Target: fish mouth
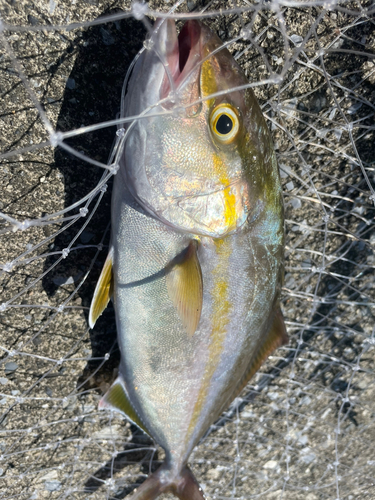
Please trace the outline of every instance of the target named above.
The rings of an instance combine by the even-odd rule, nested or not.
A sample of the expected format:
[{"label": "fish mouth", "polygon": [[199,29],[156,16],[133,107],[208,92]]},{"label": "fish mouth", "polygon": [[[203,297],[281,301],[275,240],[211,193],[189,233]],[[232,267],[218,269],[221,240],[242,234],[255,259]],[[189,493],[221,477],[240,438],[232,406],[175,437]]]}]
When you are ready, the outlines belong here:
[{"label": "fish mouth", "polygon": [[202,58],[201,41],[201,26],[199,22],[194,20],[190,20],[186,22],[177,37],[176,26],[174,20],[166,19],[166,30],[168,33],[166,44],[165,56],[168,70],[165,73],[161,87],[160,96],[161,100],[167,98],[171,91],[177,92],[186,81],[190,80],[189,75],[195,82],[197,78],[190,75],[195,69],[200,72],[200,62]]}]

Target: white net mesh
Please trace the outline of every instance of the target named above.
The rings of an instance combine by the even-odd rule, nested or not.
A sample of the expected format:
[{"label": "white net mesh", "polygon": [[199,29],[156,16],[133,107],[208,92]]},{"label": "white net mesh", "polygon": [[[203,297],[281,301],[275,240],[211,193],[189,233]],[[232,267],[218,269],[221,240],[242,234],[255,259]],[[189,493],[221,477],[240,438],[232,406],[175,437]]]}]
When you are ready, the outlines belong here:
[{"label": "white net mesh", "polygon": [[123,498],[162,462],[163,452],[120,416],[96,410],[99,399],[114,378],[119,359],[112,307],[108,309],[91,332],[87,325],[88,306],[107,251],[111,181],[117,161],[110,154],[117,127],[104,123],[115,119],[120,106],[121,88],[126,71],[146,37],[145,14],[152,20],[172,9],[179,20],[196,15],[216,31],[248,75],[272,131],[282,175],[286,212],[286,273],[282,304],[291,343],[275,352],[192,454],[191,466],[210,499],[374,499],[375,454],[374,317],[374,195],[375,27],[371,2],[330,2],[188,1],[175,4],[155,0],[145,4],[99,0],[40,0],[20,2],[1,0],[0,111],[1,246],[0,353],[0,499],[73,498],[84,499]]}]

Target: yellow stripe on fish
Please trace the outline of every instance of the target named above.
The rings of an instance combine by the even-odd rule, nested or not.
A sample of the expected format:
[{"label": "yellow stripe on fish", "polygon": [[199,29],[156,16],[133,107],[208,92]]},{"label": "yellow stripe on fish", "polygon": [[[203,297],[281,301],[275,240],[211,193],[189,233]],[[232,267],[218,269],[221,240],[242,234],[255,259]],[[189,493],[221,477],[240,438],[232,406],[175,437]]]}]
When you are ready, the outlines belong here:
[{"label": "yellow stripe on fish", "polygon": [[242,214],[238,214],[237,209],[237,199],[230,184],[230,180],[228,176],[227,167],[218,154],[213,154],[213,161],[215,174],[219,176],[219,180],[224,188],[220,193],[220,200],[216,199],[216,203],[223,203],[223,210],[220,211],[222,216],[216,223],[221,226],[224,226],[225,232],[229,232],[237,227],[238,218],[242,216]]},{"label": "yellow stripe on fish", "polygon": [[[224,218],[226,227],[230,230],[236,227],[237,223],[236,198],[232,191],[231,186],[227,186],[223,191],[224,201],[225,206],[224,211]],[[222,178],[219,180],[225,185],[226,180],[228,179]]]},{"label": "yellow stripe on fish", "polygon": [[229,297],[229,277],[228,273],[230,256],[232,251],[230,239],[221,239],[213,240],[216,249],[216,253],[218,262],[213,271],[214,283],[211,293],[212,301],[212,311],[211,320],[212,328],[210,337],[211,341],[208,350],[207,362],[205,371],[197,399],[194,408],[186,437],[189,439],[195,427],[204,407],[211,385],[212,378],[220,361],[221,356],[224,348],[224,343],[227,333],[227,329],[230,319],[229,317],[232,307]]}]

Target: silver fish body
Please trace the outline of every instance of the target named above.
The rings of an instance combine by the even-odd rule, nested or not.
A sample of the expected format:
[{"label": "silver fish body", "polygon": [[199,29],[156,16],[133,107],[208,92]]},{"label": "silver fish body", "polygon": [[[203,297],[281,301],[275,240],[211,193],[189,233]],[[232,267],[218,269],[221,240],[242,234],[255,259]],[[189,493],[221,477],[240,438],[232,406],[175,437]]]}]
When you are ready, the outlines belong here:
[{"label": "silver fish body", "polygon": [[[192,449],[214,421],[240,391],[267,355],[287,340],[278,302],[283,272],[284,235],[282,195],[277,165],[269,133],[252,90],[239,90],[211,98],[209,94],[244,84],[245,77],[226,50],[218,51],[214,57],[207,56],[220,46],[218,38],[202,24],[191,21],[185,31],[190,40],[177,40],[174,23],[167,21],[156,30],[155,51],[145,51],[136,64],[122,112],[123,116],[153,113],[133,123],[125,146],[123,162],[115,179],[112,203],[112,243],[106,275],[111,266],[113,298],[121,357],[119,377],[101,402],[101,408],[110,407],[123,412],[146,431],[166,452],[165,464],[142,485],[134,497],[138,500],[155,498],[164,491],[170,491],[183,500],[198,500],[204,497],[186,464]],[[187,110],[185,115],[173,112],[173,103],[167,100],[171,93],[171,81]],[[239,128],[232,142],[227,143],[226,125],[234,127],[238,118]],[[212,128],[213,122],[219,132],[225,130],[216,143]],[[227,113],[220,123],[213,113]],[[181,52],[186,65],[177,69],[176,56],[181,67]],[[89,318],[92,325],[98,314],[91,312]],[[183,52],[184,44],[190,46],[187,57]],[[172,73],[166,78],[165,61]],[[205,99],[197,104],[196,96]]]}]

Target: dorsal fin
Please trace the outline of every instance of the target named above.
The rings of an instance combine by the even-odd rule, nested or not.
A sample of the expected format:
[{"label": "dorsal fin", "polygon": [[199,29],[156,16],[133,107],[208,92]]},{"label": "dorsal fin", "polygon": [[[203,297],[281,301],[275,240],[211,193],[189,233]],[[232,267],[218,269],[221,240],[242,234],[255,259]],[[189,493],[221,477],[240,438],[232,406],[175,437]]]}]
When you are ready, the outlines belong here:
[{"label": "dorsal fin", "polygon": [[131,402],[129,398],[121,376],[119,376],[114,382],[110,388],[99,402],[99,409],[103,409],[108,408],[122,413],[123,414],[146,433],[149,434],[147,429],[139,417]]},{"label": "dorsal fin", "polygon": [[113,248],[111,248],[108,254],[95,289],[93,297],[90,308],[89,317],[89,324],[90,328],[93,328],[96,322],[99,317],[103,312],[107,306],[112,295],[113,289],[113,275],[112,271],[113,257]]},{"label": "dorsal fin", "polygon": [[196,330],[200,319],[203,301],[203,283],[201,267],[197,255],[197,241],[191,241],[185,252],[177,262],[173,262],[170,269],[166,269],[166,282],[169,295],[188,334],[192,336]]}]

